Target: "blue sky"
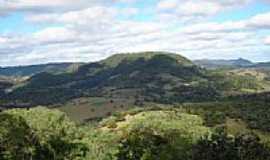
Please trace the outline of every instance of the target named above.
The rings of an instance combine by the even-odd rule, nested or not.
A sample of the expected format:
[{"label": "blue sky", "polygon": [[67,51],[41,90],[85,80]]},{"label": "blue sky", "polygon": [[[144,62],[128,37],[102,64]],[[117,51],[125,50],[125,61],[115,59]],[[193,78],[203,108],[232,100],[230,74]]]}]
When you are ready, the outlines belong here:
[{"label": "blue sky", "polygon": [[[11,15],[0,19],[0,31],[2,34],[13,33],[30,34],[35,32],[42,28],[39,26],[30,24],[24,21],[24,15],[20,13],[15,13]],[[46,27],[45,25],[44,27]]]},{"label": "blue sky", "polygon": [[10,1],[0,0],[0,66],[26,65],[53,62],[76,62],[81,61],[88,62],[103,59],[113,54],[121,52],[133,52],[146,51],[150,50],[175,52],[183,55],[191,59],[200,59],[204,58],[213,59],[232,59],[240,57],[246,58],[255,61],[270,61],[270,0],[264,0],[186,0],[79,0],[75,2],[72,0],[56,0],[52,1],[36,0],[26,0]]}]

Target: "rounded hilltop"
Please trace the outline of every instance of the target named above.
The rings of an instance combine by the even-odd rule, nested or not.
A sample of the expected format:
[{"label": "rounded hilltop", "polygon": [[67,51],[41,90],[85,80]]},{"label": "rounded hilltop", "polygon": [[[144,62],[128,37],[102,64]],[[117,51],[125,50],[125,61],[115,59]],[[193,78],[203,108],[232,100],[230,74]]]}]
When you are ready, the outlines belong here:
[{"label": "rounded hilltop", "polygon": [[140,59],[149,60],[160,57],[161,58],[165,60],[166,59],[171,59],[171,60],[183,65],[194,65],[191,60],[188,59],[180,55],[180,54],[168,52],[154,51],[149,51],[147,52],[134,52],[124,53],[120,53],[113,55],[102,61],[100,62],[102,63],[109,66],[113,67],[118,65],[124,61],[135,61]]}]

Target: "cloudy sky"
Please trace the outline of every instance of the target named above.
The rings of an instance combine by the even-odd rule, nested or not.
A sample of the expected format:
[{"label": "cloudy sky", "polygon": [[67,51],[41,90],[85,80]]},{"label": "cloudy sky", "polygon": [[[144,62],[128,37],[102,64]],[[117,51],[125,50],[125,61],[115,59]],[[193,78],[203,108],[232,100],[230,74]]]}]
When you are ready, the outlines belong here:
[{"label": "cloudy sky", "polygon": [[9,66],[35,64],[51,62],[78,62],[83,61],[87,62],[100,60],[113,54],[121,52],[154,51],[165,51],[176,52],[185,56],[191,59],[209,58],[214,59],[229,59],[242,57],[255,61],[270,61],[270,0],[0,0],[0,66]]}]

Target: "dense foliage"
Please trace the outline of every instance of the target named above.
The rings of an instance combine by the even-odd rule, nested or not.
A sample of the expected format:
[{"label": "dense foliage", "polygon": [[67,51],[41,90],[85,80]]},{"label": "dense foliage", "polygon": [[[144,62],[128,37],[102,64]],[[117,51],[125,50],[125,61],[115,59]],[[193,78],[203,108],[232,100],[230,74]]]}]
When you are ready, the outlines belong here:
[{"label": "dense foliage", "polygon": [[13,110],[6,112],[0,114],[0,159],[7,160],[39,160],[37,159],[50,160],[81,159],[85,156],[88,149],[81,141],[81,138],[74,124],[70,121],[67,118],[63,113],[56,111],[51,111],[47,109],[37,108],[38,109],[26,110]]},{"label": "dense foliage", "polygon": [[256,96],[248,96],[242,99],[237,98],[237,100],[233,97],[234,101],[227,101],[211,103],[194,103],[182,105],[189,113],[201,115],[204,119],[207,125],[212,127],[216,125],[220,125],[226,123],[226,118],[230,118],[244,121],[248,128],[263,131],[268,133],[270,130],[270,116],[269,118],[270,107],[267,98],[269,94],[263,94],[264,96],[259,98]]},{"label": "dense foliage", "polygon": [[193,144],[191,148],[181,148],[187,145],[186,141],[179,140],[180,143],[176,145],[175,142],[172,146],[170,143],[171,137],[176,137],[180,134],[170,133],[165,137],[157,135],[151,130],[143,130],[145,131],[134,132],[123,142],[120,148],[120,151],[117,155],[117,159],[122,160],[188,160],[270,160],[270,150],[265,145],[261,144],[260,139],[256,135],[252,134],[245,134],[234,137],[233,136],[229,136],[224,132],[219,132],[215,133],[209,137],[205,137]]},{"label": "dense foliage", "polygon": [[62,113],[58,111],[41,108],[27,110],[23,109],[17,109],[4,112],[0,114],[0,159],[7,160],[109,160],[209,160],[268,160],[270,152],[268,146],[262,143],[257,135],[248,133],[235,136],[229,135],[225,131],[221,132],[204,126],[204,121],[199,116],[187,114],[180,109],[156,110],[137,110],[119,114],[106,119],[96,126],[77,126],[72,122]]},{"label": "dense foliage", "polygon": [[235,137],[226,135],[226,132],[222,131],[218,131],[218,132],[213,134],[210,139],[205,138],[200,140],[197,144],[194,145],[193,152],[193,158],[191,159],[198,160],[269,160],[270,158],[270,150],[264,145],[260,143],[260,139],[257,135],[253,134],[242,134]]}]

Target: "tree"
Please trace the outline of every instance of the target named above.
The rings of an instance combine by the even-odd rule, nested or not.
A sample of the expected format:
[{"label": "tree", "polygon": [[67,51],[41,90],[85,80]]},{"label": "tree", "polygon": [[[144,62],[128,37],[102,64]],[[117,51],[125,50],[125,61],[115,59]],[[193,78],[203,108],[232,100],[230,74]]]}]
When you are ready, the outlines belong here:
[{"label": "tree", "polygon": [[227,135],[225,131],[219,131],[215,133],[214,133],[210,139],[209,138],[205,138],[201,139],[197,144],[196,143],[193,149],[193,160],[270,160],[270,150],[265,145],[261,143],[259,137],[256,135],[251,133],[243,134],[239,135],[235,137]]},{"label": "tree", "polygon": [[118,149],[120,151],[116,154],[117,160],[191,160],[192,154],[192,143],[191,139],[186,138],[182,136],[180,132],[176,130],[166,130],[166,134],[158,134],[155,130],[148,128],[143,128],[136,130],[134,130],[127,135],[121,140],[120,145]]},{"label": "tree", "polygon": [[1,156],[6,160],[40,160],[68,160],[66,159],[79,160],[85,157],[88,150],[87,145],[83,142],[83,138],[82,134],[78,128],[62,113],[58,111],[38,107],[38,108],[28,110],[24,109],[16,109],[7,111],[1,114],[0,118],[1,122],[0,127]]},{"label": "tree", "polygon": [[41,145],[37,136],[34,132],[28,125],[24,119],[18,116],[15,116],[4,113],[1,113],[0,116],[0,159],[3,160],[29,160],[36,159],[38,155],[37,154],[37,150],[41,150]]}]

